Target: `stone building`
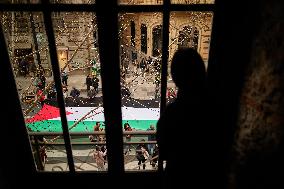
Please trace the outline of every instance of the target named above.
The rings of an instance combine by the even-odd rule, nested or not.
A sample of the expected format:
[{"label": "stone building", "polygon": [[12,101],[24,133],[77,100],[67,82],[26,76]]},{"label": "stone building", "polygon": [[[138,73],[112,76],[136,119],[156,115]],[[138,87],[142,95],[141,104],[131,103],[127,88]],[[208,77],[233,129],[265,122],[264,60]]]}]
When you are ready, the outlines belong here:
[{"label": "stone building", "polygon": [[[72,71],[78,74],[86,73],[89,71],[86,68],[90,67],[93,60],[98,61],[97,28],[95,18],[95,13],[77,12],[53,12],[52,17],[54,34],[55,34],[58,58],[60,68],[64,68],[66,63],[68,62],[67,70]],[[7,12],[2,14],[2,18],[1,20],[4,27],[7,41],[10,52],[11,61],[16,72],[19,66],[19,62],[23,59],[26,59],[29,63],[29,67],[36,67],[40,64],[45,70],[47,75],[51,75],[51,64],[49,56],[49,51],[43,17],[43,14],[38,12]],[[77,0],[75,1],[79,3],[85,1]],[[18,3],[24,3],[27,1],[19,1]]]},{"label": "stone building", "polygon": [[[79,74],[87,74],[92,61],[99,62],[97,39],[98,37],[96,25],[95,13],[77,12],[54,12],[52,15],[53,22],[60,68],[64,68],[67,63],[67,70]],[[2,19],[11,56],[11,61],[15,70],[19,68],[19,63],[24,57],[28,60],[31,68],[35,68],[40,64],[45,69],[47,74],[51,76],[51,66],[48,49],[47,38],[45,31],[42,13],[35,12],[31,13],[27,12],[8,12],[2,14]],[[159,58],[162,52],[162,14],[157,12],[149,13],[119,13],[119,38],[121,47],[120,51],[121,55],[126,57],[128,61],[132,61],[136,58],[138,62],[145,57]],[[213,16],[212,12],[171,12],[170,16],[169,53],[169,60],[170,62],[174,52],[180,47],[192,47],[198,50],[207,66]],[[163,0],[120,0],[118,4],[125,5],[161,5]],[[185,4],[214,3],[214,0],[171,0],[175,4]],[[95,3],[95,1],[83,0],[54,0],[52,3],[62,2],[67,3]],[[14,3],[38,3],[38,0],[10,0]]]},{"label": "stone building", "polygon": [[[161,55],[162,47],[162,13],[126,13],[120,15],[120,42],[123,48],[131,50],[126,52],[130,58],[134,53],[135,57],[137,52],[138,59],[147,56],[157,57]],[[207,66],[208,59],[212,25],[213,13],[207,12],[173,12],[170,14],[169,55],[169,59],[170,61],[175,51],[180,47],[191,47],[197,49]]]}]

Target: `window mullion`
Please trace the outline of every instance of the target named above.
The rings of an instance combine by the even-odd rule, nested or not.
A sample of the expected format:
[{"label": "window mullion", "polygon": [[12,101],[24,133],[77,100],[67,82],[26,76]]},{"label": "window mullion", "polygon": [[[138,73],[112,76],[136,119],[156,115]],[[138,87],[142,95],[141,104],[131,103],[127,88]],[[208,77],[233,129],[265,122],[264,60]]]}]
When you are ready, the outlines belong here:
[{"label": "window mullion", "polygon": [[162,57],[162,64],[161,83],[161,109],[160,113],[162,114],[166,107],[166,90],[167,84],[168,58],[169,54],[168,50],[169,42],[169,8],[170,0],[164,0],[163,22],[163,34],[162,32],[163,38]]},{"label": "window mullion", "polygon": [[109,174],[116,175],[116,176],[121,175],[124,171],[123,143],[122,130],[121,102],[120,83],[119,51],[118,34],[118,13],[117,4],[116,0],[107,1],[97,1],[97,5],[98,7],[97,11],[98,33],[99,50],[101,65],[101,71],[103,96],[103,100],[105,119],[106,138],[106,142],[108,153],[108,168]]},{"label": "window mullion", "polygon": [[[54,77],[55,85],[57,93],[57,97],[58,103],[60,110],[61,122],[62,124],[63,134],[66,150],[67,155],[69,170],[71,172],[75,172],[74,162],[72,152],[72,148],[71,143],[68,126],[65,108],[65,104],[63,94],[61,82],[60,71],[57,54],[56,48],[55,39],[52,22],[51,17],[51,12],[49,11],[44,10],[43,12],[46,31],[48,42],[51,61],[52,69]],[[42,1],[46,3],[48,2],[44,1]]]},{"label": "window mullion", "polygon": [[[4,32],[2,28],[2,24],[0,22],[0,58],[1,62],[0,69],[0,80],[3,84],[2,88],[2,92],[0,94],[0,99],[4,102],[8,102],[8,106],[2,105],[3,111],[1,111],[1,116],[4,120],[8,121],[8,126],[2,123],[1,132],[2,134],[0,138],[1,150],[2,153],[0,157],[0,161],[6,174],[9,174],[14,177],[22,176],[22,174],[28,174],[36,171],[36,167],[34,161],[26,127],[17,90],[16,82],[14,76],[9,56],[8,50],[5,39]],[[18,160],[20,153],[21,161]]]},{"label": "window mullion", "polygon": [[[162,32],[163,38],[162,57],[162,62],[161,71],[162,69],[161,78],[161,106],[160,113],[161,115],[164,111],[166,107],[166,95],[167,81],[168,63],[168,58],[169,54],[168,50],[169,42],[169,16],[170,0],[164,0],[163,11],[163,28]],[[159,171],[162,171],[162,163],[164,162],[159,161]]]}]

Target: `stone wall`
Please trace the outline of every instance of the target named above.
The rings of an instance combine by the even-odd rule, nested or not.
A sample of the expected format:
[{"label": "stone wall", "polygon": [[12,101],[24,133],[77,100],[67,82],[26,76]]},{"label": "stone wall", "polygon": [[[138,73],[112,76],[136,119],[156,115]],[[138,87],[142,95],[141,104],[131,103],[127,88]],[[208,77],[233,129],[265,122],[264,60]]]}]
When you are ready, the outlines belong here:
[{"label": "stone wall", "polygon": [[[198,42],[198,46],[197,50],[201,55],[207,67],[207,64],[209,56],[209,48],[210,44],[212,27],[213,17],[213,13],[209,12],[172,12],[170,16],[169,51],[169,61],[170,63],[174,53],[178,48],[178,41],[179,31],[182,31],[184,26],[195,27],[198,29],[199,37]],[[130,22],[134,20],[135,26],[135,48],[139,51],[141,51],[141,24],[145,24],[147,28],[147,56],[152,56],[153,40],[153,28],[159,25],[162,25],[162,13],[127,13],[125,14],[120,14],[120,34],[121,44],[129,47],[131,43],[131,37]]]},{"label": "stone wall", "polygon": [[267,188],[274,188],[274,184],[279,183],[284,177],[277,174],[276,169],[283,170],[283,160],[281,155],[283,139],[284,119],[284,39],[284,21],[283,13],[284,7],[281,1],[274,0],[270,1],[262,2],[261,24],[253,43],[250,62],[247,68],[245,76],[245,82],[241,98],[238,123],[238,129],[236,133],[235,144],[233,151],[233,160],[231,172],[231,183],[232,188],[245,188],[249,186],[253,188],[260,186]]}]

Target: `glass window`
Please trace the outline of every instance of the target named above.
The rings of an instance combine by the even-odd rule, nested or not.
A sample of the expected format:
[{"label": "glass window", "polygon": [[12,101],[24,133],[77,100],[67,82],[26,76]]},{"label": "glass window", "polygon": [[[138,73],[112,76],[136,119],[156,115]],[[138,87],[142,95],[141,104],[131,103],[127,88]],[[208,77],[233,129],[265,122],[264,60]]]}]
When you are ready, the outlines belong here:
[{"label": "glass window", "polygon": [[[162,37],[161,33],[162,29],[162,13],[125,13],[119,15],[120,31],[119,30],[120,48],[121,91],[122,97],[122,107],[123,129],[125,131],[134,131],[139,132],[152,131],[152,134],[128,134],[124,135],[124,144],[125,170],[136,170],[141,169],[152,170],[156,170],[157,157],[152,161],[150,161],[150,157],[155,156],[155,136],[156,124],[160,114],[160,65],[162,45]],[[137,25],[141,25],[141,31],[136,31],[135,44],[140,44],[135,47],[131,46],[131,39],[128,37],[131,33],[131,24],[133,22]],[[141,148],[143,145],[147,151],[149,158],[147,161],[141,156],[140,160],[136,153],[140,154]],[[147,28],[150,29],[149,37],[147,37]],[[144,167],[143,163],[146,163]]]},{"label": "glass window", "polygon": [[118,4],[123,5],[159,5],[163,4],[163,0],[118,0]]},{"label": "glass window", "polygon": [[[73,156],[76,171],[93,170],[98,170],[102,171],[107,169],[107,163],[105,149],[104,116],[101,87],[100,66],[100,62],[98,52],[98,46],[95,46],[95,39],[97,27],[95,14],[83,12],[79,13],[73,12],[57,12],[52,14],[59,66],[61,70],[61,75],[63,95],[65,100],[66,113],[73,152]],[[42,13],[38,12],[6,12],[2,14],[2,22],[9,51],[11,61],[25,119],[26,126],[29,131],[37,169],[41,171],[64,171],[68,170],[66,152],[62,135],[47,135],[43,136],[38,134],[45,132],[62,132],[61,119],[57,99],[57,92],[55,88],[49,53],[48,42],[43,19]],[[21,31],[22,35],[17,34],[20,26],[17,23],[16,15],[20,15],[26,22],[27,29]],[[100,154],[105,159],[98,165],[96,159]],[[59,17],[64,23],[59,26],[56,21]],[[76,30],[76,41],[72,38]],[[85,19],[77,20],[78,16]],[[72,26],[73,27],[66,27],[66,23]],[[77,135],[78,131],[84,134]],[[37,134],[35,137],[33,133]]]},{"label": "glass window", "polygon": [[[51,91],[54,91],[54,82],[51,71],[51,68],[47,38],[44,25],[35,23],[43,23],[43,15],[39,12],[9,12],[7,13],[3,13],[2,20],[3,28],[7,28],[10,24],[12,28],[10,33],[4,30],[4,32],[8,47],[15,79],[26,125],[28,131],[37,133],[46,132],[62,132],[61,120],[58,105],[56,98],[52,99],[49,95]],[[31,134],[30,139],[32,146],[33,153],[37,169],[41,171],[64,171],[68,170],[65,146],[62,137],[38,135],[35,136]],[[16,15],[21,15],[23,19],[25,19],[27,23],[25,23],[28,29],[21,31],[23,35],[18,35],[19,27],[17,17]],[[57,139],[58,145],[48,145]]]},{"label": "glass window", "polygon": [[40,3],[40,0],[3,0],[8,3],[23,4],[36,4]]},{"label": "glass window", "polygon": [[214,4],[215,2],[215,0],[171,0],[171,3],[174,4]]},{"label": "glass window", "polygon": [[[106,171],[107,167],[106,152],[104,128],[104,113],[102,95],[100,62],[98,48],[95,44],[97,29],[96,17],[94,13],[82,12],[61,12],[59,13],[53,13],[53,20],[58,19],[58,14],[64,22],[61,28],[55,21],[53,27],[58,29],[53,31],[55,31],[58,59],[61,72],[62,85],[64,93],[68,124],[73,150],[73,156],[76,171]],[[87,133],[80,135],[75,134],[79,132]],[[97,134],[94,132],[101,132],[101,134]]]},{"label": "glass window", "polygon": [[209,51],[211,37],[213,16],[213,12],[187,12],[182,11],[178,12],[171,12],[170,17],[169,52],[168,76],[167,91],[166,95],[167,97],[167,103],[172,102],[176,98],[177,90],[178,90],[171,78],[170,73],[170,68],[171,60],[173,56],[175,51],[179,48],[184,47],[190,47],[196,49],[200,54],[205,64],[206,69],[208,65]]},{"label": "glass window", "polygon": [[97,0],[50,0],[50,2],[56,4],[58,3],[63,4],[61,3],[68,4],[95,4],[95,1]]},{"label": "glass window", "polygon": [[[119,54],[122,114],[123,145],[125,170],[156,170],[158,153],[156,146],[156,124],[160,115],[161,66],[163,41],[163,12],[139,12],[143,6],[138,6],[134,14],[126,9],[136,7],[121,6],[126,12],[118,14],[119,26]],[[60,69],[60,74],[66,113],[71,140],[73,156],[76,171],[106,171],[108,167],[106,156],[104,125],[105,122],[102,95],[101,72],[96,15],[92,12],[52,12],[53,31],[54,31],[57,55]],[[29,131],[35,162],[38,170],[45,171],[64,171],[68,170],[65,145],[62,135],[40,135],[44,132],[62,132],[61,120],[51,66],[46,30],[41,12],[22,12],[1,12],[1,23],[3,27],[23,112],[26,126]],[[178,49],[184,47],[193,47],[201,54],[207,68],[209,55],[213,15],[213,12],[196,12],[190,11],[192,6],[184,6],[184,11],[176,11],[170,12],[169,25],[169,31],[167,91],[166,95],[167,103],[171,102],[176,98],[177,90],[170,76],[170,65],[174,52]],[[118,5],[162,5],[164,0],[119,0]],[[171,0],[171,4],[214,4],[214,0]],[[50,3],[78,4],[94,4],[96,0],[51,0]],[[39,0],[6,0],[10,3],[39,3]],[[142,152],[143,157],[136,156]],[[156,7],[160,10],[161,6],[151,6]]]}]

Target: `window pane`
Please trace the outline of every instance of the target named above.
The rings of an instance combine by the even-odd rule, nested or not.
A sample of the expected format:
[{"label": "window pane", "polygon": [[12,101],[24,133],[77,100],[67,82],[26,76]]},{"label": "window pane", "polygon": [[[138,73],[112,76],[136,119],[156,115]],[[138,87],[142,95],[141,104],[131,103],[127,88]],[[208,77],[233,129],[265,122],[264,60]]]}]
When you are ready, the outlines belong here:
[{"label": "window pane", "polygon": [[171,3],[174,4],[214,4],[215,2],[215,0],[171,0]]},{"label": "window pane", "polygon": [[[36,4],[40,3],[40,0],[3,0],[5,4],[6,3],[21,4]],[[1,3],[3,3],[2,1]]]},{"label": "window pane", "polygon": [[159,5],[163,4],[163,0],[118,0],[118,4],[123,5]]},{"label": "window pane", "polygon": [[213,12],[172,12],[170,15],[170,25],[169,48],[169,58],[168,71],[167,96],[167,103],[172,102],[175,98],[177,93],[177,89],[174,83],[171,78],[170,70],[170,66],[172,58],[175,52],[178,48],[185,47],[190,47],[196,49],[200,54],[203,59],[206,69],[208,65],[209,51],[211,36],[213,16]]},{"label": "window pane", "polygon": [[95,1],[97,0],[50,0],[51,3],[55,3],[56,5],[56,3],[71,4],[95,4]]},{"label": "window pane", "polygon": [[[97,0],[49,0],[50,3],[54,3],[71,4],[95,4],[95,1]],[[37,4],[41,3],[41,0],[2,0],[1,3],[5,3],[22,4]]]},{"label": "window pane", "polygon": [[[139,170],[139,159],[136,155],[136,150],[139,149],[139,155],[141,151],[141,145],[137,145],[140,143],[145,143],[146,149],[150,156],[146,163],[145,169],[150,170],[156,170],[156,165],[150,165],[150,160],[153,156],[157,156],[157,152],[155,149],[155,133],[157,120],[159,119],[160,109],[160,81],[161,73],[160,68],[162,52],[162,13],[126,13],[119,15],[119,22],[120,26],[119,31],[120,53],[121,86],[122,100],[122,109],[123,127],[124,131],[130,131],[129,126],[131,127],[132,131],[144,132],[148,130],[154,134],[148,134],[146,133],[138,135],[133,134],[129,135],[124,135],[125,170]],[[141,170],[144,169],[142,163],[140,166]],[[153,162],[157,163],[157,157],[156,157]],[[140,159],[143,164],[144,159]],[[150,141],[151,144],[146,144]]]},{"label": "window pane", "polygon": [[[1,22],[3,26],[6,40],[7,42],[10,58],[15,78],[27,129],[31,132],[35,132],[39,133],[46,132],[62,132],[62,129],[59,110],[57,100],[50,100],[48,97],[49,92],[54,89],[53,85],[54,81],[52,75],[47,38],[43,21],[43,17],[42,13],[36,12],[6,12],[2,14]],[[35,162],[38,170],[53,171],[62,171],[68,170],[66,152],[64,145],[64,141],[61,136],[55,141],[60,143],[62,145],[49,145],[46,143],[52,143],[57,136],[34,136],[30,135]]]},{"label": "window pane", "polygon": [[[107,166],[106,162],[102,161],[99,157],[106,154],[102,152],[105,148],[105,137],[104,133],[98,135],[93,132],[98,131],[104,132],[104,114],[101,85],[100,64],[97,39],[97,25],[95,13],[81,12],[54,12],[52,15],[54,25],[59,63],[61,70],[62,87],[65,91],[64,95],[69,129],[72,140],[71,140],[76,171],[93,170],[106,170]],[[72,134],[76,134],[76,132],[84,132],[85,134],[77,136],[72,136]]]}]

